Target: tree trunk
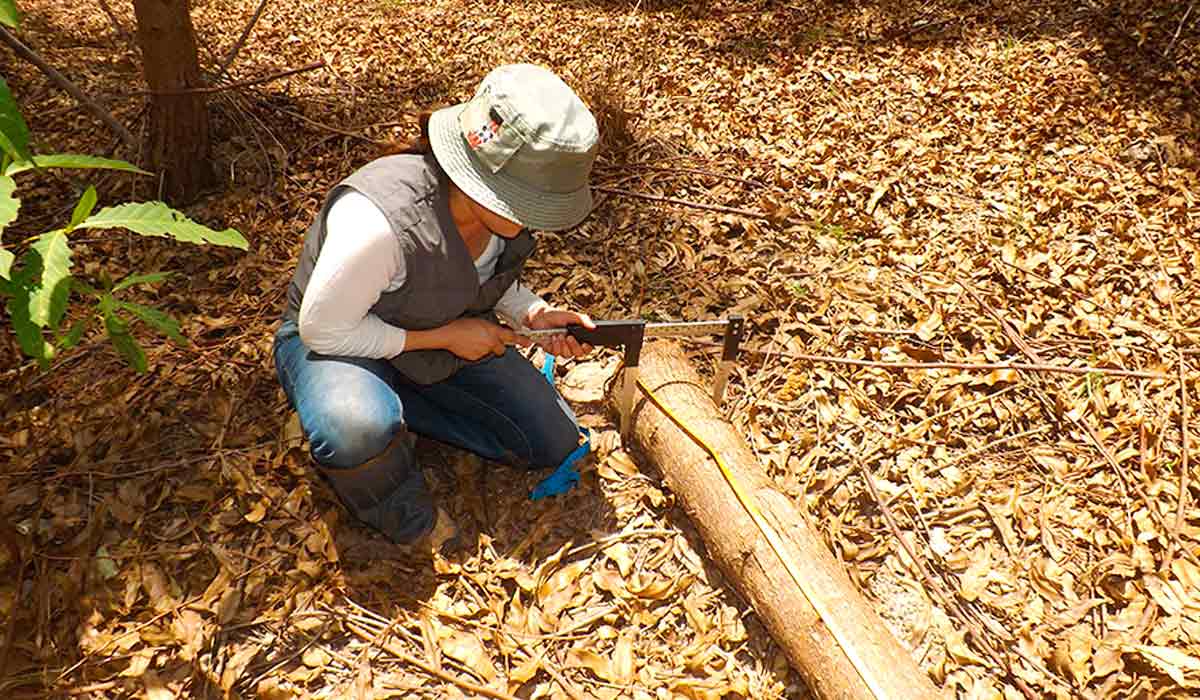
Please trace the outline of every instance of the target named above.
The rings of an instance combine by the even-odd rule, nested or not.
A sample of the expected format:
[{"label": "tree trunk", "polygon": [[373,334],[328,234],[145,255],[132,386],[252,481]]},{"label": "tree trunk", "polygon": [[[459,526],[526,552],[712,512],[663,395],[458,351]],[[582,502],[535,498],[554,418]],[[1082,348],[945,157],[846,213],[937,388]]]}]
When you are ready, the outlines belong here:
[{"label": "tree trunk", "polygon": [[174,204],[185,204],[194,199],[215,180],[210,159],[209,124],[205,94],[184,92],[203,86],[199,66],[197,47],[190,15],[190,0],[133,0],[137,23],[137,38],[142,52],[144,76],[150,93],[149,127],[145,145],[147,165],[161,178],[161,194]]},{"label": "tree trunk", "polygon": [[642,394],[633,405],[632,438],[649,462],[657,466],[699,531],[710,556],[742,596],[747,599],[797,671],[805,678],[813,694],[820,699],[927,700],[944,696],[890,632],[824,544],[821,536],[791,500],[771,487],[749,447],[717,410],[706,388],[676,344],[659,342],[647,345],[641,353],[640,370],[643,383],[693,432],[703,437],[724,461],[773,534],[774,546],[739,499],[710,455]]}]

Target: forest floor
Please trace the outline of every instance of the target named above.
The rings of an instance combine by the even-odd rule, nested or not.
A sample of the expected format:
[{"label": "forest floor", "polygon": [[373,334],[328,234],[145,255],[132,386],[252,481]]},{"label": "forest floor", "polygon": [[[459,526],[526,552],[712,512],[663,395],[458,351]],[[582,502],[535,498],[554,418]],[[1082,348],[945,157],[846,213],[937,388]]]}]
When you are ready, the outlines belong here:
[{"label": "forest floor", "polygon": [[[439,445],[421,444],[431,481],[468,536],[466,551],[433,561],[347,559],[340,538],[356,531],[286,429],[289,412],[274,376],[270,343],[304,231],[329,186],[374,156],[379,140],[413,136],[415,113],[464,100],[491,66],[520,60],[548,65],[576,87],[598,114],[605,137],[595,175],[600,205],[577,231],[545,235],[528,278],[544,296],[596,316],[699,319],[741,311],[752,324],[725,406],[778,487],[806,509],[859,587],[933,678],[962,698],[1195,697],[1200,680],[1200,496],[1183,466],[1200,460],[1195,438],[1200,390],[1200,99],[1200,10],[1191,2],[736,2],[270,0],[230,74],[240,80],[324,60],[325,68],[211,97],[216,161],[224,184],[187,212],[212,227],[236,227],[252,242],[247,254],[99,233],[77,238],[76,273],[170,270],[178,274],[139,297],[179,317],[189,345],[162,343],[144,329],[152,369],[138,376],[97,336],[40,371],[0,340],[0,516],[25,536],[20,558],[0,548],[0,695],[7,697],[476,697],[480,686],[519,698],[807,698],[805,686],[748,607],[705,559],[703,544],[654,470],[621,447],[594,385],[613,357],[564,364],[559,378],[598,440],[580,486],[566,496],[531,503],[525,496],[541,475],[475,465]],[[120,32],[93,1],[24,0],[21,37],[130,126],[142,129],[144,100],[129,1],[111,0]],[[0,69],[25,109],[37,149],[138,158],[34,69],[3,50]],[[128,199],[137,187],[130,174],[34,175],[12,242],[62,224],[86,182],[96,182],[104,205]],[[259,3],[251,0],[192,0],[204,66],[217,66]],[[873,363],[1026,363],[1051,369],[892,368]],[[713,348],[691,345],[699,369],[711,372]],[[1064,366],[1105,368],[1077,375],[1050,370]],[[799,355],[867,360],[857,366]],[[1183,438],[1189,402],[1192,451]],[[741,215],[692,205],[739,207]]]}]

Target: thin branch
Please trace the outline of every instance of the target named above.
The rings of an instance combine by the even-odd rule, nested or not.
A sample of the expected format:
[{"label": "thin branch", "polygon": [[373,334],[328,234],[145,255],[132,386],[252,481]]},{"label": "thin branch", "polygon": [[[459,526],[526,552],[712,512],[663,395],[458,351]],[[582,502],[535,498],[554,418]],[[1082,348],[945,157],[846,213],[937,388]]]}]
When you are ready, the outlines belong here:
[{"label": "thin branch", "polygon": [[546,653],[546,649],[530,649],[528,645],[518,643],[525,651],[535,658],[536,662],[540,668],[548,673],[566,692],[572,700],[584,700],[593,696],[584,694],[569,681],[556,669],[552,665],[544,663]]},{"label": "thin branch", "polygon": [[1195,0],[1193,0],[1189,5],[1182,18],[1170,42],[1164,52],[1164,56],[1169,57],[1172,52],[1179,37],[1190,16],[1195,4]]},{"label": "thin branch", "polygon": [[673,174],[694,174],[712,178],[737,182],[756,187],[765,187],[766,185],[759,181],[705,169],[685,167],[663,167],[635,163],[610,166],[610,169],[618,169],[627,171],[632,169]]},{"label": "thin branch", "polygon": [[17,54],[37,67],[54,83],[83,105],[118,135],[132,150],[138,147],[137,140],[109,111],[90,98],[77,86],[4,27],[0,27],[0,40],[10,46]]},{"label": "thin branch", "polygon": [[[1178,373],[1181,408],[1180,426],[1181,430],[1181,446],[1180,469],[1178,480],[1178,487],[1179,493],[1173,531],[1177,538],[1184,525],[1188,496],[1190,474],[1189,433],[1189,416],[1190,412],[1186,381],[1186,367],[1183,352],[1179,350],[1178,357]],[[1172,537],[1164,564],[1168,566],[1174,555],[1175,538]]]},{"label": "thin branch", "polygon": [[[938,362],[895,362],[879,361],[781,351],[769,352],[754,348],[744,348],[740,350],[760,354],[776,354],[780,356],[803,361],[877,368],[892,371],[949,369],[985,372],[1008,370],[1070,374],[1075,375],[1098,375],[1150,379],[1172,379],[1171,375],[1139,370],[1086,366],[1068,366],[1038,363],[975,363],[942,361]],[[721,343],[686,338],[690,342],[715,347],[722,347]]]},{"label": "thin branch", "polygon": [[116,16],[107,0],[98,0],[100,7],[109,20],[115,32],[127,43],[132,44],[133,42],[132,37],[120,22]]},{"label": "thin branch", "polygon": [[95,693],[99,693],[116,687],[117,683],[112,680],[94,683],[65,690],[66,694],[73,696],[90,694]]},{"label": "thin branch", "polygon": [[245,44],[249,36],[264,10],[268,0],[261,0],[250,20],[248,22],[238,39],[222,61],[216,73],[216,78],[219,79],[225,75],[230,67]]},{"label": "thin branch", "polygon": [[979,448],[958,456],[951,461],[949,465],[956,465],[984,454],[994,448],[1026,437],[1044,432],[1051,426],[1043,425],[1038,427],[1007,436],[991,441]]},{"label": "thin branch", "polygon": [[[14,592],[14,598],[0,649],[0,678],[6,677],[9,658],[13,644],[16,627],[17,613],[17,606],[22,602],[24,581],[28,559],[23,554],[18,543],[8,539],[8,545],[13,554],[13,561],[18,564]],[[6,537],[12,537],[6,532]]]},{"label": "thin branch", "polygon": [[1085,366],[1081,367],[1046,364],[1020,363],[981,363],[977,364],[950,362],[882,362],[802,354],[787,354],[786,356],[802,360],[883,368],[891,370],[916,369],[926,370],[933,369],[953,369],[975,371],[1011,370],[1070,374],[1079,375],[1099,375],[1153,379],[1169,379],[1169,375],[1145,371]]},{"label": "thin branch", "polygon": [[[449,682],[468,692],[477,696],[484,696],[499,700],[517,700],[514,696],[465,680],[451,673],[437,669],[425,661],[409,654],[393,642],[387,642],[379,646],[398,660],[418,668],[427,674],[444,681]],[[374,636],[364,629],[350,622],[346,628],[361,639],[370,644],[374,644]]]},{"label": "thin branch", "polygon": [[988,644],[982,642],[988,638],[986,634],[966,611],[956,597],[948,592],[939,580],[935,579],[905,537],[887,503],[881,498],[870,471],[860,458],[852,461],[864,482],[870,495],[892,534],[905,552],[923,583],[927,594],[934,593],[946,610],[958,612],[961,619],[970,629],[973,637],[980,642],[979,647],[1006,670],[1009,680],[1013,681],[1027,698],[1034,700],[1037,696],[1020,677],[1015,674],[1011,663],[1003,651],[994,649]]},{"label": "thin branch", "polygon": [[297,68],[293,68],[259,77],[226,84],[167,91],[139,91],[129,94],[152,95],[174,96],[190,94],[211,94],[269,82],[299,73],[320,69],[326,66],[325,61],[316,61]]},{"label": "thin branch", "polygon": [[[710,211],[733,214],[749,218],[761,220],[775,220],[774,218],[761,211],[695,202],[677,198],[648,194],[613,188],[597,186],[592,190],[606,193],[683,206]],[[803,225],[810,222],[789,218],[785,218],[783,222]]]},{"label": "thin branch", "polygon": [[[1104,442],[1102,438],[1090,424],[1072,412],[1067,412],[1067,416],[1076,427],[1082,430],[1092,444],[1105,460],[1124,487],[1132,487],[1158,525],[1167,533],[1172,547],[1180,542],[1179,532],[1169,530],[1164,516],[1159,507],[1138,481],[1127,481],[1124,472],[1112,451]],[[1005,334],[1015,344],[1032,360],[1041,363],[1041,357],[1028,343],[1018,329],[1010,323],[995,309],[960,280],[958,284],[974,302],[982,308],[998,323]],[[1184,545],[1180,550],[1192,563],[1200,565],[1200,556]],[[1127,494],[1122,495],[1127,498]]]},{"label": "thin branch", "polygon": [[317,128],[352,138],[358,139],[367,143],[379,145],[384,142],[375,140],[361,134],[335,127],[312,119],[294,111],[266,102],[261,102],[263,106],[296,118]]}]

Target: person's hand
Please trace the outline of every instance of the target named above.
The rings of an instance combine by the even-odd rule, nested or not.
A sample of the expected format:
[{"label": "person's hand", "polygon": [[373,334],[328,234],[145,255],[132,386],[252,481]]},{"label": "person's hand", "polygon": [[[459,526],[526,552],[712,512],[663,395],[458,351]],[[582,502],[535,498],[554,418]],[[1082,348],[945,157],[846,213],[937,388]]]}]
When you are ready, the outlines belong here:
[{"label": "person's hand", "polygon": [[470,361],[478,360],[488,355],[503,356],[507,345],[517,345],[526,346],[532,343],[529,339],[504,326],[480,318],[461,318],[450,322],[444,328],[446,336],[446,349],[463,359]]},{"label": "person's hand", "polygon": [[[593,330],[595,325],[588,315],[576,312],[543,306],[534,309],[525,319],[525,326],[533,330],[559,328],[574,324],[580,325]],[[547,352],[558,356],[572,358],[581,356],[591,352],[592,346],[580,342],[565,332],[561,334],[542,339],[537,344]]]}]

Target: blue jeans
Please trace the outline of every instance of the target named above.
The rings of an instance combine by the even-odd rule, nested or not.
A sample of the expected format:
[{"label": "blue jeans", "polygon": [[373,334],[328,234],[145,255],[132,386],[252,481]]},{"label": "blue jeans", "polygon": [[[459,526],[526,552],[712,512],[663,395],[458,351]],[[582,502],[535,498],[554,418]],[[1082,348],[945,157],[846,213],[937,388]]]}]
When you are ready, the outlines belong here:
[{"label": "blue jeans", "polygon": [[503,355],[468,365],[444,381],[424,386],[407,381],[387,360],[322,355],[309,350],[301,341],[295,322],[285,320],[275,335],[274,356],[278,377],[293,408],[297,411],[313,457],[344,503],[355,515],[399,543],[415,540],[431,528],[436,514],[433,501],[413,452],[410,431],[475,453],[486,459],[532,468],[555,468],[579,443],[579,431],[574,414],[543,375],[512,347]]}]

